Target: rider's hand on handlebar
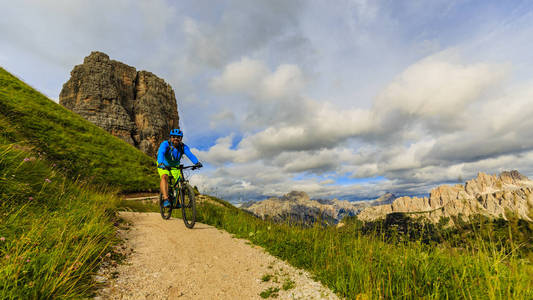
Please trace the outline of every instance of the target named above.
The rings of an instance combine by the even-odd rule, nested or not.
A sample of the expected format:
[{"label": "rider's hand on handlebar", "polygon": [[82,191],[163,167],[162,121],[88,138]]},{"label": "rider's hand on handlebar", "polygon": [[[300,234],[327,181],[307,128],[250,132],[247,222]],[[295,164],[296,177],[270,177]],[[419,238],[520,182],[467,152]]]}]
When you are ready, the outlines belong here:
[{"label": "rider's hand on handlebar", "polygon": [[165,170],[170,170],[170,167],[165,165],[166,164],[160,163],[158,166],[158,168],[161,168]]},{"label": "rider's hand on handlebar", "polygon": [[203,165],[202,166],[201,162],[197,162],[194,166],[193,170],[194,169],[197,169],[202,167]]}]

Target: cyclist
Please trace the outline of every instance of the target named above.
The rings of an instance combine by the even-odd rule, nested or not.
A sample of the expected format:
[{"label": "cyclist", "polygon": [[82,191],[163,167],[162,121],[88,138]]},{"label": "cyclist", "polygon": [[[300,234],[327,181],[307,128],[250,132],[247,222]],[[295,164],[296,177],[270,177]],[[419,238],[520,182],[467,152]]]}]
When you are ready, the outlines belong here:
[{"label": "cyclist", "polygon": [[171,168],[172,176],[177,180],[181,175],[178,168],[176,168],[180,163],[181,158],[184,153],[197,168],[199,168],[203,166],[191,152],[188,146],[182,142],[183,132],[179,129],[172,129],[170,132],[170,139],[163,141],[160,145],[157,156],[158,170],[161,179],[160,184],[160,188],[163,195],[164,202],[164,206],[167,207],[171,204],[168,200],[168,180],[169,172],[168,168]]}]

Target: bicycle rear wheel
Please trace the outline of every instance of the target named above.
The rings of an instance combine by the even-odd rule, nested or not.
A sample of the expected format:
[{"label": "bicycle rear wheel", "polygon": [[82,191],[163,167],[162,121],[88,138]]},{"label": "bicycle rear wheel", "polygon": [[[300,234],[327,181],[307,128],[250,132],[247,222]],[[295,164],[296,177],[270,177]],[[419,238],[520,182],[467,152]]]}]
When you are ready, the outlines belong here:
[{"label": "bicycle rear wheel", "polygon": [[193,188],[189,184],[185,184],[180,194],[182,214],[183,220],[187,228],[191,229],[195,226],[196,212],[196,207],[195,196]]},{"label": "bicycle rear wheel", "polygon": [[159,201],[160,211],[161,215],[163,219],[169,219],[171,216],[172,211],[173,207],[173,203],[172,199],[174,197],[169,194],[169,199],[170,205],[167,207],[164,206],[164,202],[162,193],[160,193]]}]

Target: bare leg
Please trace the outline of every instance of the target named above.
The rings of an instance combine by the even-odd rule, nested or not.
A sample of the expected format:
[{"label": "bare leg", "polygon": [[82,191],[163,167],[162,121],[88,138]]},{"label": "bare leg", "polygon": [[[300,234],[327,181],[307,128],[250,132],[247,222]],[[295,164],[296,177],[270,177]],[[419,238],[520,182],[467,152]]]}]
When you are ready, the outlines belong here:
[{"label": "bare leg", "polygon": [[161,192],[163,195],[163,199],[168,199],[168,175],[164,174],[163,174],[161,178],[160,184],[160,188]]}]

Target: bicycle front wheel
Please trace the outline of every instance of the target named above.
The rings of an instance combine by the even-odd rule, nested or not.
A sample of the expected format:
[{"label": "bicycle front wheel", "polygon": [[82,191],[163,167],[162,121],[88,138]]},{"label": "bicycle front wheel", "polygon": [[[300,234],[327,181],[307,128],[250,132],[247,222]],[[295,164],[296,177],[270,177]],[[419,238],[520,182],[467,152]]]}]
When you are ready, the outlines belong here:
[{"label": "bicycle front wheel", "polygon": [[190,229],[194,228],[196,217],[196,207],[195,196],[193,188],[189,184],[185,184],[180,194],[181,202],[181,207],[183,219],[186,227]]}]

